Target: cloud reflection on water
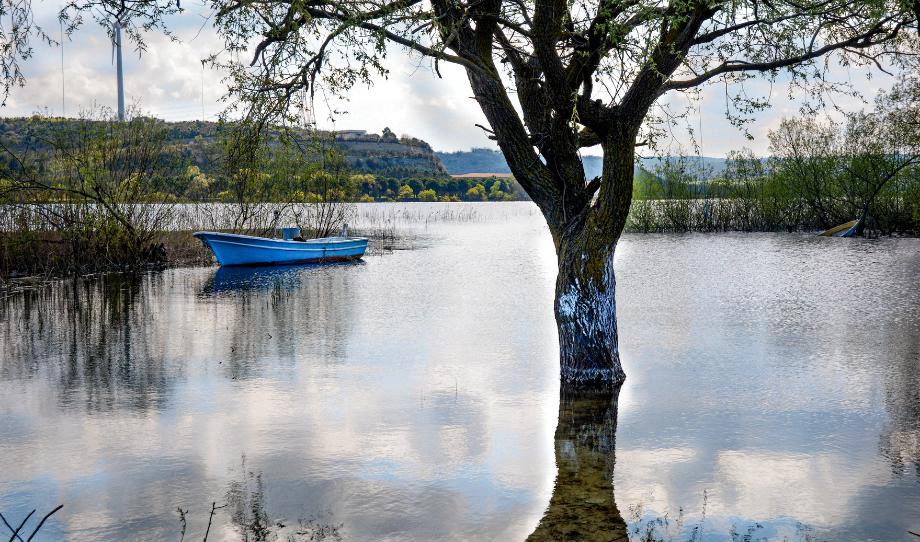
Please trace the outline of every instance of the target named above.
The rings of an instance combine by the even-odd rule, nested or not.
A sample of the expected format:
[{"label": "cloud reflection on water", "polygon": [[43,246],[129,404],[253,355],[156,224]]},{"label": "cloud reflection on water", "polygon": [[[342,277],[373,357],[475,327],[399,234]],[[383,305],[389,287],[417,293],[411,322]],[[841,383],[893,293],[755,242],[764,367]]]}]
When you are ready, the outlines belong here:
[{"label": "cloud reflection on water", "polygon": [[[578,439],[553,440],[569,431],[568,403],[559,404],[557,347],[552,317],[554,254],[548,233],[531,207],[482,204],[480,210],[502,214],[463,224],[418,222],[427,239],[425,248],[366,258],[364,264],[249,270],[252,279],[230,278],[215,269],[175,269],[131,280],[112,276],[73,281],[7,298],[0,306],[0,505],[16,510],[65,502],[47,532],[76,540],[178,539],[177,506],[191,510],[187,539],[202,538],[211,501],[224,499],[243,453],[252,472],[261,473],[266,514],[289,525],[326,513],[345,539],[523,539],[536,529],[553,498],[557,464],[565,481],[571,458],[591,457]],[[609,495],[616,512],[587,502],[582,511],[600,511],[610,524],[620,515],[632,529],[682,509],[685,539],[700,524],[714,540],[762,521],[769,536],[802,537],[798,522],[814,522],[815,536],[842,540],[891,539],[905,532],[920,506],[918,372],[920,325],[920,245],[917,240],[815,241],[802,235],[625,236],[616,255],[621,345],[629,377],[617,399],[616,472],[601,463],[589,468],[595,489]],[[240,539],[227,510],[217,515],[210,541]],[[853,325],[838,325],[843,314]]]},{"label": "cloud reflection on water", "polygon": [[[534,526],[551,482],[551,433],[555,423],[553,355],[552,297],[535,296],[515,280],[514,272],[528,272],[539,284],[545,270],[517,261],[512,272],[497,265],[490,252],[532,253],[547,240],[529,224],[510,224],[511,245],[489,246],[483,225],[470,225],[461,232],[462,243],[435,244],[428,249],[366,259],[366,264],[244,271],[254,280],[233,278],[212,269],[183,269],[145,276],[135,284],[118,284],[114,277],[29,293],[0,307],[5,316],[0,332],[0,389],[2,418],[18,420],[19,434],[4,433],[0,442],[4,457],[0,501],[17,509],[37,500],[67,502],[55,531],[82,540],[179,538],[177,507],[190,510],[187,539],[202,537],[211,500],[223,500],[231,470],[244,452],[253,471],[261,473],[267,514],[286,518],[289,527],[322,511],[335,519],[345,539],[523,538]],[[238,540],[227,510],[216,514],[209,540]]]}]

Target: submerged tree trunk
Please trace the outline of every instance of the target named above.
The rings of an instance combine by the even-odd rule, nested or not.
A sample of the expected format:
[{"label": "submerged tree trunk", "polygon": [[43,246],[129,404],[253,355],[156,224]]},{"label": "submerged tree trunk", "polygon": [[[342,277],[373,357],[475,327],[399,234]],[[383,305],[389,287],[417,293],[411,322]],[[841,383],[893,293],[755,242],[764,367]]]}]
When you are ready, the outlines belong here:
[{"label": "submerged tree trunk", "polygon": [[[555,109],[572,108],[571,102],[551,103],[547,85],[534,78],[533,65],[517,62],[515,67],[523,119],[516,112],[489,57],[482,54],[483,70],[467,70],[472,89],[514,176],[540,209],[552,234],[557,254],[558,272],[556,285],[555,314],[559,336],[561,380],[565,383],[587,389],[612,387],[626,379],[619,358],[613,261],[616,244],[625,226],[631,201],[636,138],[647,104],[620,110],[595,108],[596,124],[604,133],[591,131],[579,132],[569,118],[557,113]],[[602,176],[586,183],[579,148],[600,144],[604,151]]]},{"label": "submerged tree trunk", "polygon": [[615,242],[605,238],[604,232],[596,232],[590,224],[581,226],[577,231],[563,233],[558,243],[558,272],[556,284],[555,314],[559,336],[561,377],[563,381],[581,384],[587,387],[607,386],[623,381],[625,377],[619,358],[617,331],[614,269],[613,264]]},{"label": "submerged tree trunk", "polygon": [[558,272],[556,284],[555,314],[559,336],[561,377],[563,381],[585,388],[608,387],[622,382],[625,378],[619,356],[616,310],[616,286],[613,260],[617,242],[625,226],[631,202],[633,174],[633,140],[627,137],[625,144],[622,138],[605,144],[603,180],[597,197],[579,214],[563,223],[554,231],[558,262]]}]

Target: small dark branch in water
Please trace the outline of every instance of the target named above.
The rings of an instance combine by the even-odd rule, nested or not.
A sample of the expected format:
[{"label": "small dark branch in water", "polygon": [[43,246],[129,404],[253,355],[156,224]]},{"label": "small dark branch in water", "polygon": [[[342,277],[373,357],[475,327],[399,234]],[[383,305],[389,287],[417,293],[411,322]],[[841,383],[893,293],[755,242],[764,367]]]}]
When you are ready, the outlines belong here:
[{"label": "small dark branch in water", "polygon": [[18,534],[19,532],[28,520],[35,512],[33,509],[26,517],[22,522],[19,527],[15,529],[11,537],[9,542],[14,542],[16,538],[22,539]]},{"label": "small dark branch in water", "polygon": [[23,539],[17,535],[17,534],[18,530],[13,528],[7,521],[3,516],[1,512],[0,514],[0,518],[10,531],[14,532],[14,538],[19,538],[20,542]]},{"label": "small dark branch in water", "polygon": [[186,515],[188,512],[188,510],[184,511],[179,507],[177,507],[178,511],[180,515],[180,521],[182,524],[181,535],[180,542],[183,542],[186,531],[187,526]]},{"label": "small dark branch in water", "polygon": [[219,507],[216,506],[216,502],[212,502],[212,509],[210,513],[208,526],[207,527],[205,536],[202,542],[207,542],[208,537],[210,528],[212,524],[213,516],[216,510],[216,509],[223,508],[227,505]]},{"label": "small dark branch in water", "polygon": [[43,517],[41,521],[27,540],[26,542],[30,542],[40,529],[43,525],[46,520],[52,515],[59,510],[63,508],[63,504],[59,505],[53,510]]},{"label": "small dark branch in water", "polygon": [[212,502],[212,509],[210,513],[208,526],[207,527],[206,533],[204,537],[203,542],[206,542],[208,537],[210,528],[212,523],[213,516],[216,509],[216,502]]},{"label": "small dark branch in water", "polygon": [[24,541],[22,537],[19,533],[36,510],[32,510],[23,520],[19,527],[14,529],[2,514],[0,514],[0,519],[13,533],[8,542],[15,542],[17,538],[20,542],[30,542],[40,530],[47,519],[52,515],[63,507],[63,505],[59,505],[46,515],[45,515],[35,528],[30,536]]},{"label": "small dark branch in water", "polygon": [[920,537],[920,534],[917,533],[912,531],[908,530],[908,533],[918,537]]}]

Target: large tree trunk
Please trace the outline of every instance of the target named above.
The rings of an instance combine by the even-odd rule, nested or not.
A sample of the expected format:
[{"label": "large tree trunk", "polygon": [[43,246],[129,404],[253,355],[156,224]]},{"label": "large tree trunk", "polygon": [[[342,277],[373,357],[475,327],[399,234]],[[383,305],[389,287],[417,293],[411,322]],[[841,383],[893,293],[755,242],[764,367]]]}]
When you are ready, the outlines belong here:
[{"label": "large tree trunk", "polygon": [[[610,120],[608,133],[600,140],[605,153],[602,179],[596,179],[586,186],[583,167],[578,152],[578,140],[568,120],[547,110],[541,116],[536,99],[524,100],[525,115],[529,118],[529,135],[507,96],[499,78],[468,69],[470,83],[513,174],[540,209],[548,225],[556,247],[559,269],[556,286],[555,315],[559,334],[561,379],[565,382],[584,388],[608,388],[625,380],[618,353],[613,256],[617,241],[625,225],[632,197],[635,139],[641,119]],[[521,85],[528,85],[526,77],[520,76]]]},{"label": "large tree trunk", "polygon": [[554,230],[558,261],[558,273],[556,287],[555,315],[559,334],[561,376],[563,381],[587,388],[612,386],[626,379],[619,357],[617,328],[614,267],[613,262],[616,245],[625,226],[632,198],[634,132],[627,131],[617,139],[608,140],[604,145],[604,164],[603,179],[594,202],[587,205],[582,212],[567,220]]},{"label": "large tree trunk", "polygon": [[626,377],[619,360],[616,315],[615,282],[613,263],[615,241],[610,239],[609,232],[598,232],[593,222],[562,232],[558,242],[558,272],[556,284],[555,314],[559,335],[561,376],[563,381],[589,387],[606,387],[623,381]]}]

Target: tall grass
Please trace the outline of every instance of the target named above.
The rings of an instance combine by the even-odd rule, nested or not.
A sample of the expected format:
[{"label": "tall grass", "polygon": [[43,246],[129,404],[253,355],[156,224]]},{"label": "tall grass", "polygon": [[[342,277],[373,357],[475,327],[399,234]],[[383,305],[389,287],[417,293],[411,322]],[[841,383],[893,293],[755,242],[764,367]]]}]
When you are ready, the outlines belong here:
[{"label": "tall grass", "polygon": [[803,159],[778,158],[760,159],[747,151],[730,155],[724,171],[717,175],[703,169],[691,158],[665,159],[654,169],[640,171],[635,178],[634,198],[626,229],[633,232],[802,231],[821,231],[842,223],[861,218],[868,235],[920,233],[920,168],[915,164],[901,169],[884,183],[877,182],[871,191],[866,189],[866,181],[849,174],[859,163],[858,158],[835,156],[823,159],[813,156]]},{"label": "tall grass", "polygon": [[166,260],[165,246],[157,239],[172,219],[172,206],[164,201],[161,190],[178,165],[167,154],[168,138],[161,122],[137,116],[125,122],[100,122],[102,116],[112,112],[97,109],[86,112],[81,122],[61,124],[46,134],[42,150],[13,151],[21,142],[0,140],[4,158],[0,194],[0,267],[5,273],[15,269],[28,273],[45,272],[82,272],[102,268],[135,266]]}]

